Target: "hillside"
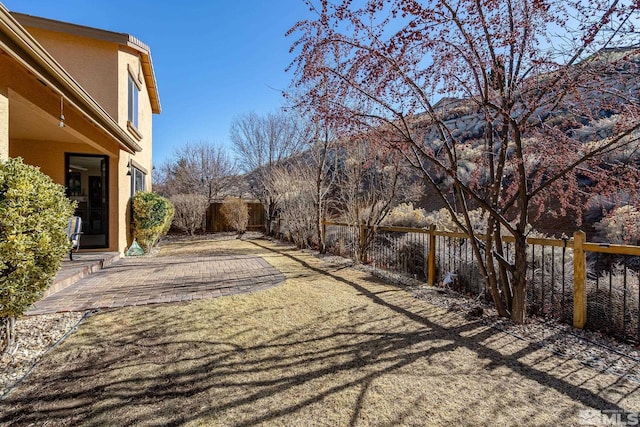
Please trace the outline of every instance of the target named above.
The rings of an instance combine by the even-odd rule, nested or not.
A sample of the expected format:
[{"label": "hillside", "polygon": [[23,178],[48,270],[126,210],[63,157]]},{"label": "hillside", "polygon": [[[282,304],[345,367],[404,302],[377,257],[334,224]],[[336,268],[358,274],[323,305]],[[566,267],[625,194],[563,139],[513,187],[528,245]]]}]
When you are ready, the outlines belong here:
[{"label": "hillside", "polygon": [[[628,127],[636,127],[629,139],[633,141],[626,150],[607,156],[603,160],[612,170],[625,162],[637,169],[640,162],[638,138],[640,134],[637,116],[634,123],[629,124],[629,118],[634,116],[640,106],[639,94],[640,90],[640,52],[637,48],[607,49],[575,65],[576,73],[580,75],[580,83],[570,90],[562,103],[554,104],[553,93],[539,95],[548,97],[549,102],[536,110],[527,120],[527,132],[523,136],[525,154],[531,161],[526,165],[534,175],[540,170],[541,180],[545,179],[543,169],[553,156],[560,157],[564,143],[573,149],[586,151],[603,143],[616,134],[623,123]],[[436,116],[424,113],[418,114],[413,120],[413,137],[419,139],[425,150],[431,150],[436,157],[448,147],[457,153],[457,174],[465,182],[482,181],[484,174],[480,168],[487,167],[486,156],[489,149],[487,143],[487,130],[500,128],[502,117],[496,113],[491,123],[486,118],[487,109],[480,107],[477,99],[442,98],[433,108]],[[553,194],[547,198],[545,210],[533,226],[548,234],[569,234],[578,228],[591,230],[590,224],[602,218],[603,211],[612,207],[611,200],[606,197],[596,197],[597,204],[591,200],[597,195],[593,180],[585,174],[578,177],[579,203],[590,203],[587,209],[582,209],[585,223],[579,226],[580,219],[573,215],[558,216],[560,206]],[[449,178],[441,171],[436,170],[429,162],[423,162],[424,167],[440,188],[450,188]],[[419,204],[428,211],[442,207],[433,190],[428,188]],[[531,92],[539,91],[553,75],[530,77],[531,82],[522,85],[523,89],[535,87]],[[538,137],[547,139],[557,137],[557,148],[541,150]],[[512,110],[514,120],[525,109],[525,105],[516,103]],[[494,137],[492,141],[494,153],[498,153],[501,147],[500,137]],[[438,131],[443,128],[450,132],[444,141]],[[613,195],[622,198],[630,198],[634,195]],[[524,101],[533,95],[529,93],[521,97]],[[441,156],[443,162],[447,161],[447,157]],[[558,163],[567,160],[560,158]],[[484,185],[491,184],[484,180]]]},{"label": "hillside", "polygon": [[[611,137],[617,130],[617,124],[628,118],[631,108],[639,108],[638,94],[640,90],[640,51],[634,48],[607,49],[586,59],[574,66],[580,82],[560,105],[554,104],[554,94],[542,94],[550,100],[529,117],[528,133],[524,135],[525,149],[542,164],[545,156],[558,156],[559,150],[555,153],[540,152],[536,138],[541,135],[547,138],[554,135],[558,136],[558,146],[571,143],[576,150],[586,147],[592,147]],[[457,155],[457,175],[468,180],[477,179],[482,173],[483,152],[487,150],[485,136],[489,123],[494,130],[500,126],[498,114],[490,124],[485,111],[478,107],[477,100],[452,98],[441,99],[433,108],[440,121],[439,125],[450,131],[449,139],[444,143],[433,122],[433,117],[426,113],[417,114],[411,118],[412,131],[424,146],[435,153],[442,151],[445,143],[455,148]],[[549,235],[570,234],[580,227],[588,232],[592,231],[591,224],[601,219],[604,211],[612,206],[605,197],[600,197],[597,203],[582,212],[585,222],[580,224],[581,219],[574,215],[557,215],[562,208],[552,194],[546,201],[546,209],[534,224],[535,228]],[[407,166],[407,171],[402,178],[409,184],[424,183],[422,194],[412,199],[414,206],[430,211],[441,209],[445,205],[424,178],[422,171]],[[351,143],[345,138],[329,152],[329,179],[343,173]],[[302,164],[311,166],[315,161],[312,152],[308,150],[281,162],[280,166],[290,170]],[[637,139],[640,135],[637,124],[633,136],[636,140],[628,152],[620,154],[629,158],[606,158],[612,164],[630,160],[632,165],[640,165],[640,160]],[[425,162],[424,167],[440,188],[451,194],[450,180],[444,174]],[[593,184],[587,175],[579,178],[580,205],[585,203],[595,195]],[[552,75],[530,77],[530,82],[520,85],[533,91],[526,96],[534,96]],[[261,171],[254,171],[243,178],[258,197],[264,190],[259,184]],[[500,139],[493,139],[493,149],[497,152],[501,146]],[[513,110],[517,115],[524,106],[516,104]],[[531,163],[532,170],[542,166]],[[624,96],[629,102],[621,102]]]}]

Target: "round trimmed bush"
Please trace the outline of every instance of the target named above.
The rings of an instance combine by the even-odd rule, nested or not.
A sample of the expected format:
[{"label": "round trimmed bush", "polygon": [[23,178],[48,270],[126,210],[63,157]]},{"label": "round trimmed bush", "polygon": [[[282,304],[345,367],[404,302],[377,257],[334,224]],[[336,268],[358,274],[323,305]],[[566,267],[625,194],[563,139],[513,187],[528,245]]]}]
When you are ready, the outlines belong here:
[{"label": "round trimmed bush", "polygon": [[168,231],[174,215],[174,208],[172,203],[167,199],[153,192],[137,192],[133,198],[134,234],[137,241],[145,252],[149,252]]},{"label": "round trimmed bush", "polygon": [[75,208],[75,203],[65,197],[64,187],[55,183],[37,168],[23,163],[20,157],[0,162],[0,324],[0,350],[11,343],[13,333],[9,325],[31,305],[39,299],[50,284],[60,267],[62,258],[69,251],[70,246],[66,231],[69,219]]}]

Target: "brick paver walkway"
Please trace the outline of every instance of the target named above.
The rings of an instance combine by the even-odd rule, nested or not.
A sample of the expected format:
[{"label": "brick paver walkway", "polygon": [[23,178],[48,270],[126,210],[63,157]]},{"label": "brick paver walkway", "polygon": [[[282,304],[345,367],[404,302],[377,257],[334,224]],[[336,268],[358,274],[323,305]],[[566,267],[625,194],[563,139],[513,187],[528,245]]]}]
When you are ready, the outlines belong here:
[{"label": "brick paver walkway", "polygon": [[125,258],[116,262],[102,270],[36,303],[26,314],[30,315],[68,311],[81,311],[98,308],[107,308],[158,303],[174,302],[216,297],[265,289],[277,285],[285,280],[283,275],[262,258],[248,255],[185,255],[175,256]]}]

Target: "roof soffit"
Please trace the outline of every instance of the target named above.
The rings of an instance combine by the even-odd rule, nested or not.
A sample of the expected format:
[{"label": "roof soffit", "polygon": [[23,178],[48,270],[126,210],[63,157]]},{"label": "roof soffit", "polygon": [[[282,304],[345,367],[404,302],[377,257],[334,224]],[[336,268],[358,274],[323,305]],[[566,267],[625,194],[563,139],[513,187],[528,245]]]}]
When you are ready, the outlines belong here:
[{"label": "roof soffit", "polygon": [[126,151],[134,152],[143,150],[118,124],[69,74],[15,19],[0,2],[0,47],[8,55],[19,63],[39,80],[64,96],[69,103],[82,112],[97,126],[117,141]]},{"label": "roof soffit", "polygon": [[13,17],[23,26],[30,27],[95,39],[120,45],[133,49],[142,59],[143,72],[148,91],[153,113],[158,114],[161,112],[161,107],[151,55],[150,48],[140,40],[132,35],[94,28],[86,26],[44,18],[15,12],[10,12]]}]

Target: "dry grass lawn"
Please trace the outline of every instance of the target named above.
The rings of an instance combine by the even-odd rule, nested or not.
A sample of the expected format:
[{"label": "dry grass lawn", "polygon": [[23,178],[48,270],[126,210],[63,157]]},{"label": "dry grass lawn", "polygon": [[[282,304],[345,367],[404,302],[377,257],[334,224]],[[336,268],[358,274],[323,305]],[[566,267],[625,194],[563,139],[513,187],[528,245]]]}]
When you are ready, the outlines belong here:
[{"label": "dry grass lawn", "polygon": [[285,284],[253,294],[184,303],[125,308],[96,314],[43,360],[26,381],[0,405],[0,423],[23,425],[209,425],[240,426],[267,425],[305,426],[486,425],[578,425],[578,411],[585,408],[640,410],[640,385],[597,372],[574,361],[559,358],[524,342],[411,297],[404,291],[349,268],[331,267],[310,255],[264,241],[229,241],[200,241],[187,245],[172,243],[163,248],[164,253],[187,250],[252,253],[263,257],[287,277]]}]

